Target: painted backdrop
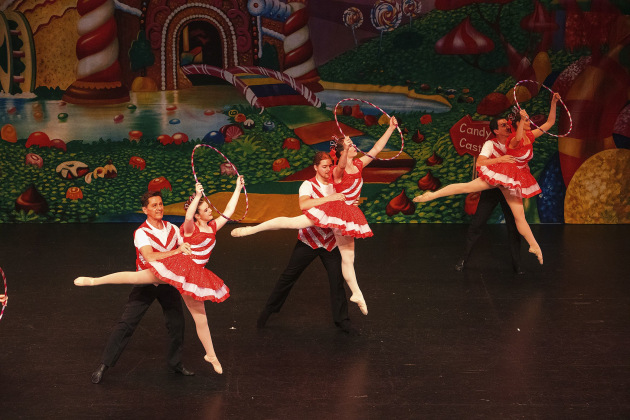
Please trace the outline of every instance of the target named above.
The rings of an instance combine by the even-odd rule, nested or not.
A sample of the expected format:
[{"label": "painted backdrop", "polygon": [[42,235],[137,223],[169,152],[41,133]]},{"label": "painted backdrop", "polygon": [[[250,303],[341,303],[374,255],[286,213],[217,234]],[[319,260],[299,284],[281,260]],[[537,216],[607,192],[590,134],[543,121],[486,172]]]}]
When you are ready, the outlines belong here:
[{"label": "painted backdrop", "polygon": [[[329,150],[330,139],[341,131],[351,136],[361,150],[368,150],[387,128],[388,117],[365,102],[341,99],[356,98],[370,102],[399,119],[403,137],[395,133],[377,160],[365,170],[361,207],[370,223],[468,222],[479,197],[475,194],[450,197],[417,206],[410,199],[422,192],[473,179],[476,155],[490,134],[489,119],[512,111],[516,101],[529,112],[534,123],[543,123],[549,110],[549,89],[560,93],[566,107],[558,107],[558,125],[535,143],[531,169],[544,191],[524,204],[530,223],[630,223],[630,4],[625,0],[323,0],[286,2],[278,0],[78,0],[8,0],[0,14],[0,222],[90,222],[140,220],[138,197],[146,190],[162,190],[168,216],[182,217],[183,203],[195,189],[190,158],[212,204],[222,209],[234,188],[235,168],[245,177],[250,205],[245,222],[259,222],[279,215],[298,215],[297,194],[300,183],[312,176],[311,159],[317,150]],[[235,217],[240,218],[246,209],[243,196]],[[492,221],[501,222],[499,210]],[[229,158],[230,166],[215,149]]]}]

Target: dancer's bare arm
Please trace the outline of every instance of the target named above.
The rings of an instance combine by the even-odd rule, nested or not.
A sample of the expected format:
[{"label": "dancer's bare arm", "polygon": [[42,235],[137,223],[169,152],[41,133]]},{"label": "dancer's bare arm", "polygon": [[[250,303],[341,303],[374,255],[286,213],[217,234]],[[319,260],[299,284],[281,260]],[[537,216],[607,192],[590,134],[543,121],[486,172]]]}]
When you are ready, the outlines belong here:
[{"label": "dancer's bare arm", "polygon": [[[376,157],[384,148],[392,134],[398,125],[397,121],[395,117],[391,117],[389,122],[389,126],[386,131],[380,139],[376,142],[372,148],[368,153],[368,155]],[[360,159],[365,167],[372,162],[372,158],[364,154]]]},{"label": "dancer's bare arm", "polygon": [[140,252],[146,261],[149,262],[160,260],[174,255],[182,253],[186,255],[191,255],[191,249],[190,244],[186,243],[182,243],[178,248],[170,251],[164,252],[157,252],[153,251],[153,248],[149,245],[144,246],[139,249]]},{"label": "dancer's bare arm", "polygon": [[[232,216],[235,210],[238,203],[239,197],[242,189],[244,185],[244,179],[242,175],[237,178],[235,189],[232,196],[229,201],[224,210],[223,213],[228,218]],[[216,227],[217,231],[223,227],[227,223],[227,219],[225,217],[221,216],[216,219]]]},{"label": "dancer's bare arm", "polygon": [[196,191],[195,196],[188,208],[185,216],[185,220],[183,224],[183,230],[184,236],[188,237],[192,235],[194,231],[194,226],[195,222],[194,217],[197,208],[202,197],[203,187],[201,183],[197,182],[196,185]]},{"label": "dancer's bare arm", "polygon": [[481,155],[479,155],[477,159],[476,166],[478,167],[483,166],[487,166],[498,163],[512,163],[516,161],[512,155],[504,155],[497,158],[491,158]]},{"label": "dancer's bare arm", "polygon": [[535,138],[539,137],[541,135],[546,131],[547,131],[555,124],[557,107],[557,103],[561,96],[557,93],[554,93],[553,97],[552,97],[550,110],[547,121],[537,129],[533,130],[532,132]]},{"label": "dancer's bare arm", "polygon": [[331,201],[345,201],[345,196],[340,193],[335,193],[328,196],[314,199],[309,196],[299,196],[299,205],[301,210],[304,211]]},{"label": "dancer's bare arm", "polygon": [[338,165],[334,167],[333,172],[333,180],[341,180],[343,176],[343,173],[347,164],[347,153],[350,147],[352,147],[352,141],[349,136],[344,136],[344,148],[340,155],[338,159]]}]

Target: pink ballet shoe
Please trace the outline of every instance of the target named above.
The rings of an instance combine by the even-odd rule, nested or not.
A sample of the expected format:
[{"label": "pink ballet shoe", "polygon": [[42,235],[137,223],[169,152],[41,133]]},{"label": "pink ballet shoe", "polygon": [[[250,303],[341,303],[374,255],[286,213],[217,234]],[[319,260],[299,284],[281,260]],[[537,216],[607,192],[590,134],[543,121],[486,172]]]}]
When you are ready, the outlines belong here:
[{"label": "pink ballet shoe", "polygon": [[94,286],[94,279],[90,277],[78,277],[74,280],[74,284],[77,286]]},{"label": "pink ballet shoe", "polygon": [[529,252],[536,255],[537,258],[541,266],[542,264],[543,266],[543,257],[541,249],[539,247],[537,248],[530,247]]},{"label": "pink ballet shoe", "polygon": [[250,229],[250,227],[239,227],[241,228],[236,228],[231,231],[231,236],[234,237],[241,237],[250,235],[249,231]]},{"label": "pink ballet shoe", "polygon": [[205,355],[203,359],[212,365],[216,373],[220,374],[224,373],[221,365],[216,356],[211,357],[207,355]]},{"label": "pink ballet shoe", "polygon": [[425,193],[419,196],[417,196],[413,198],[413,202],[422,203],[427,202],[432,200],[432,192],[425,192]]},{"label": "pink ballet shoe", "polygon": [[354,296],[351,296],[349,300],[352,302],[357,304],[360,310],[364,315],[368,315],[368,310],[367,305],[363,297],[364,296],[357,297],[353,295]]}]

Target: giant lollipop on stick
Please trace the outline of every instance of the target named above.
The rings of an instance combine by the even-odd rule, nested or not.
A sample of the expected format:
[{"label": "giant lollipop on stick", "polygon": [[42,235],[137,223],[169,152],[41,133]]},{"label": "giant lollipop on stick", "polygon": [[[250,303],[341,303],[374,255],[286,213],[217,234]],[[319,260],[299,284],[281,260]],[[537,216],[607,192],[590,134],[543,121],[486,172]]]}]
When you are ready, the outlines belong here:
[{"label": "giant lollipop on stick", "polygon": [[355,28],[360,27],[363,23],[363,14],[358,8],[354,7],[350,7],[344,11],[343,16],[343,20],[344,24],[352,30],[353,37],[355,42],[355,46],[358,46],[358,43],[355,32]]},{"label": "giant lollipop on stick", "polygon": [[371,10],[371,22],[376,29],[380,31],[379,49],[378,53],[380,57],[380,48],[381,48],[383,32],[391,31],[397,28],[401,22],[402,16],[400,5],[397,0],[378,0]]},{"label": "giant lollipop on stick", "polygon": [[417,16],[421,13],[422,5],[420,0],[403,0],[402,6],[402,10],[403,14],[409,17],[409,24],[411,29],[412,21],[413,17]]}]

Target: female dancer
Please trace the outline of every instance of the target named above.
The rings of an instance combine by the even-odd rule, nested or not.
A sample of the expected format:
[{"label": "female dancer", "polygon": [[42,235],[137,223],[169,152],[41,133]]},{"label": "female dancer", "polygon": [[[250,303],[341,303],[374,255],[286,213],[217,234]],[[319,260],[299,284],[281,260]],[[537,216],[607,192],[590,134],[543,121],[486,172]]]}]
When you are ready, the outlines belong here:
[{"label": "female dancer", "polygon": [[[178,289],[195,322],[197,334],[206,352],[204,359],[211,364],[217,373],[222,374],[223,370],[214,350],[204,304],[205,299],[220,303],[229,297],[229,290],[220,278],[210,271],[204,268],[216,243],[216,232],[226,224],[227,219],[222,216],[213,221],[212,211],[206,201],[200,203],[203,190],[202,184],[196,183],[196,193],[185,203],[186,213],[185,220],[180,229],[185,242],[190,244],[191,254],[176,254],[160,260],[149,262],[150,268],[142,271],[113,273],[99,278],[79,277],[73,281],[78,286],[93,286],[107,284],[142,284],[165,283],[170,284]],[[241,175],[237,180],[234,192],[223,213],[228,218],[234,213],[244,181]]]},{"label": "female dancer", "polygon": [[467,183],[451,184],[435,192],[427,192],[414,198],[413,202],[427,202],[444,196],[481,191],[495,187],[499,187],[514,215],[516,225],[519,232],[526,240],[530,246],[529,251],[537,256],[539,263],[543,265],[543,256],[540,247],[536,241],[526,220],[524,212],[522,198],[528,198],[539,194],[541,190],[535,179],[531,174],[527,162],[533,157],[533,143],[535,139],[551,128],[555,124],[557,102],[561,97],[555,92],[551,101],[551,108],[546,122],[537,129],[532,130],[528,114],[524,109],[513,118],[517,125],[517,130],[507,139],[507,153],[515,158],[514,162],[497,163],[478,167],[479,178]]},{"label": "female dancer", "polygon": [[336,142],[336,153],[339,157],[339,165],[333,168],[333,185],[337,194],[341,194],[346,199],[340,200],[332,200],[320,205],[303,210],[303,215],[290,218],[286,217],[280,217],[272,219],[255,226],[238,228],[231,231],[231,235],[237,237],[245,236],[268,230],[289,229],[300,229],[312,226],[333,229],[342,260],[342,273],[352,293],[350,301],[356,303],[363,314],[367,316],[368,310],[365,300],[357,282],[354,267],[354,238],[363,238],[374,236],[362,212],[355,204],[359,197],[363,183],[361,174],[363,167],[369,164],[372,160],[371,156],[375,156],[382,151],[397,125],[396,117],[392,117],[387,130],[369,152],[369,156],[365,155],[356,160],[357,150],[353,145],[351,140],[348,136]]}]

